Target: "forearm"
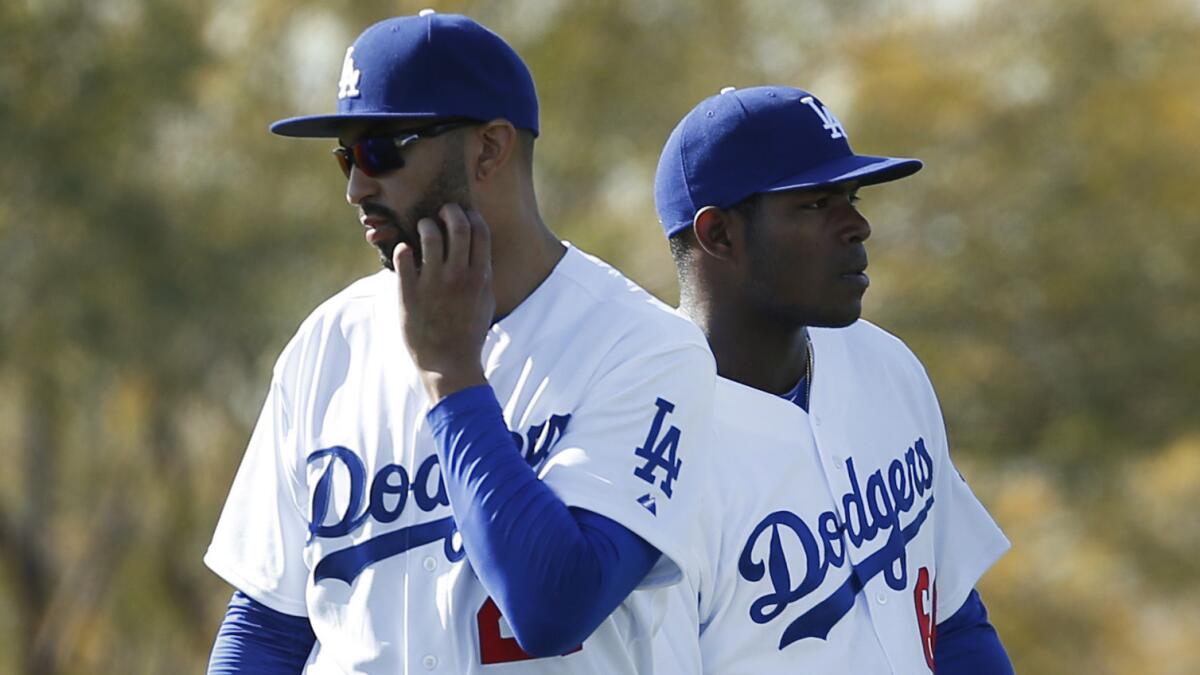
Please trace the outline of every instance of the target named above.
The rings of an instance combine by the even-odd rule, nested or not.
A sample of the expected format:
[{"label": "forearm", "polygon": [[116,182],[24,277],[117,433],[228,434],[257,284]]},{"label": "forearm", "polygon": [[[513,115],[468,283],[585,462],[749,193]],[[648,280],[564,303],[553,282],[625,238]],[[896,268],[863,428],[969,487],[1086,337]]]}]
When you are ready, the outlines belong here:
[{"label": "forearm", "polygon": [[564,652],[584,640],[639,583],[660,555],[656,549],[615,522],[591,512],[569,509],[538,477],[518,453],[490,386],[480,386],[454,393],[435,406],[429,416],[437,444],[448,493],[471,563],[526,651],[538,657]]},{"label": "forearm", "polygon": [[987,612],[977,591],[972,590],[964,604],[952,617],[938,624],[938,628],[934,652],[937,675],[1013,675],[1014,669],[995,629],[989,622]]},{"label": "forearm", "polygon": [[284,614],[271,609],[253,600],[240,591],[236,591],[231,600],[215,641],[208,668],[209,675],[295,675],[301,672],[315,643],[315,636],[307,618]]}]

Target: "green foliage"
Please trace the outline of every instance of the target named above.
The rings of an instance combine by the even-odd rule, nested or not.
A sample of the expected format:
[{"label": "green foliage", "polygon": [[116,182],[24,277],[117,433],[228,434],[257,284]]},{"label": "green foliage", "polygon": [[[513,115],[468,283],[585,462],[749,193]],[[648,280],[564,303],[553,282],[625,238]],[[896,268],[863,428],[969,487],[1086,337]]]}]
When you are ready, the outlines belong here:
[{"label": "green foliage", "polygon": [[[531,64],[544,108],[536,177],[546,217],[560,234],[610,260],[666,299],[675,298],[674,274],[652,207],[652,179],[661,143],[686,109],[723,86],[773,82],[810,87],[839,113],[859,151],[922,157],[928,167],[912,179],[863,191],[874,230],[868,316],[903,337],[923,357],[941,394],[959,463],[1015,544],[981,587],[1020,672],[1196,672],[1199,533],[1195,526],[1200,428],[1195,419],[1200,366],[1200,290],[1189,264],[1200,255],[1196,189],[1200,124],[1200,11],[1182,0],[1130,3],[1071,0],[1034,6],[985,1],[926,3],[642,0],[462,1],[437,6],[474,15],[510,39]],[[376,264],[341,196],[343,182],[321,142],[282,140],[265,133],[270,120],[330,107],[344,47],[360,28],[397,10],[396,2],[102,0],[86,3],[20,0],[0,4],[0,252],[0,449],[0,672],[157,672],[201,669],[229,590],[199,562],[262,399],[273,357],[309,309]],[[400,2],[399,11],[416,12],[424,2]]]}]

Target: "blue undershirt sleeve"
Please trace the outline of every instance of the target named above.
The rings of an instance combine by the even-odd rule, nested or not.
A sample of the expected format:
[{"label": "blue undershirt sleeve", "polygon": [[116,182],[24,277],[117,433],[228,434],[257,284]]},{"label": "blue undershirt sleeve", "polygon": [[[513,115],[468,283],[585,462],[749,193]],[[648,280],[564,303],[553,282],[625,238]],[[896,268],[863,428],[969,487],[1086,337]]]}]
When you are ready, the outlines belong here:
[{"label": "blue undershirt sleeve", "polygon": [[517,450],[491,386],[481,385],[456,392],[442,400],[428,413],[452,509],[470,561],[509,625],[519,645],[532,656],[539,657],[565,653],[584,641],[642,580],[661,556],[657,549],[615,521],[586,510],[569,508],[543,483]]},{"label": "blue undershirt sleeve", "polygon": [[207,671],[208,675],[298,675],[304,668],[316,639],[308,619],[278,612],[255,601],[240,591],[236,591],[233,595],[215,641]]},{"label": "blue undershirt sleeve", "polygon": [[973,589],[962,607],[948,619],[938,624],[934,652],[937,675],[1013,675],[1014,669],[995,629],[988,620],[987,612],[977,591]]}]

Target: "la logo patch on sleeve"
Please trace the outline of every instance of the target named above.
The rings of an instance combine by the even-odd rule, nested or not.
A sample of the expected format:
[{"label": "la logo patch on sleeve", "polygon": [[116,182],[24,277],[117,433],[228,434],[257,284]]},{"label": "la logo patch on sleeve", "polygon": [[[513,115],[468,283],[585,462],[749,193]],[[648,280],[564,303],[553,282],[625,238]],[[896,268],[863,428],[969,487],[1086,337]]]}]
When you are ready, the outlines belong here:
[{"label": "la logo patch on sleeve", "polygon": [[[681,432],[679,428],[672,425],[664,429],[666,416],[674,410],[674,404],[659,397],[655,404],[657,409],[645,442],[634,451],[635,456],[645,460],[644,464],[634,470],[634,475],[653,486],[658,480],[658,474],[661,470],[665,474],[657,486],[666,498],[671,499],[673,492],[673,482],[678,478],[682,461],[677,455]],[[653,515],[656,515],[656,506],[654,497],[649,493],[636,500]]]}]

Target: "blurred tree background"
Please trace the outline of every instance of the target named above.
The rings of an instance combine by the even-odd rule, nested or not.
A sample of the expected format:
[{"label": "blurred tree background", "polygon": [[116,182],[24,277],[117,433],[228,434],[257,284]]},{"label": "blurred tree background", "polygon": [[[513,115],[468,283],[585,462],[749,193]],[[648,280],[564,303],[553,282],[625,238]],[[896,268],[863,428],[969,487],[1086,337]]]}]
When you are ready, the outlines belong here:
[{"label": "blurred tree background", "polygon": [[270,120],[331,109],[345,46],[372,21],[429,5],[474,16],[509,39],[532,66],[544,109],[536,176],[545,214],[560,235],[608,259],[669,302],[676,298],[674,275],[652,208],[652,179],[661,143],[684,111],[722,86],[779,83],[811,88],[841,117],[859,151],[921,157],[928,168],[910,180],[864,191],[864,211],[874,225],[868,317],[903,337],[925,361],[942,397],[958,464],[1015,544],[980,586],[1020,673],[1200,673],[1200,348],[1200,285],[1189,267],[1200,255],[1200,4],[1187,0],[1014,2],[962,0],[898,3],[881,0],[555,0],[386,2],[291,0],[8,0],[0,8],[0,427],[0,673],[144,673],[201,671],[230,591],[200,561],[265,392],[274,357],[311,307],[378,265],[342,195],[345,184],[321,141],[286,141],[265,133]]}]

